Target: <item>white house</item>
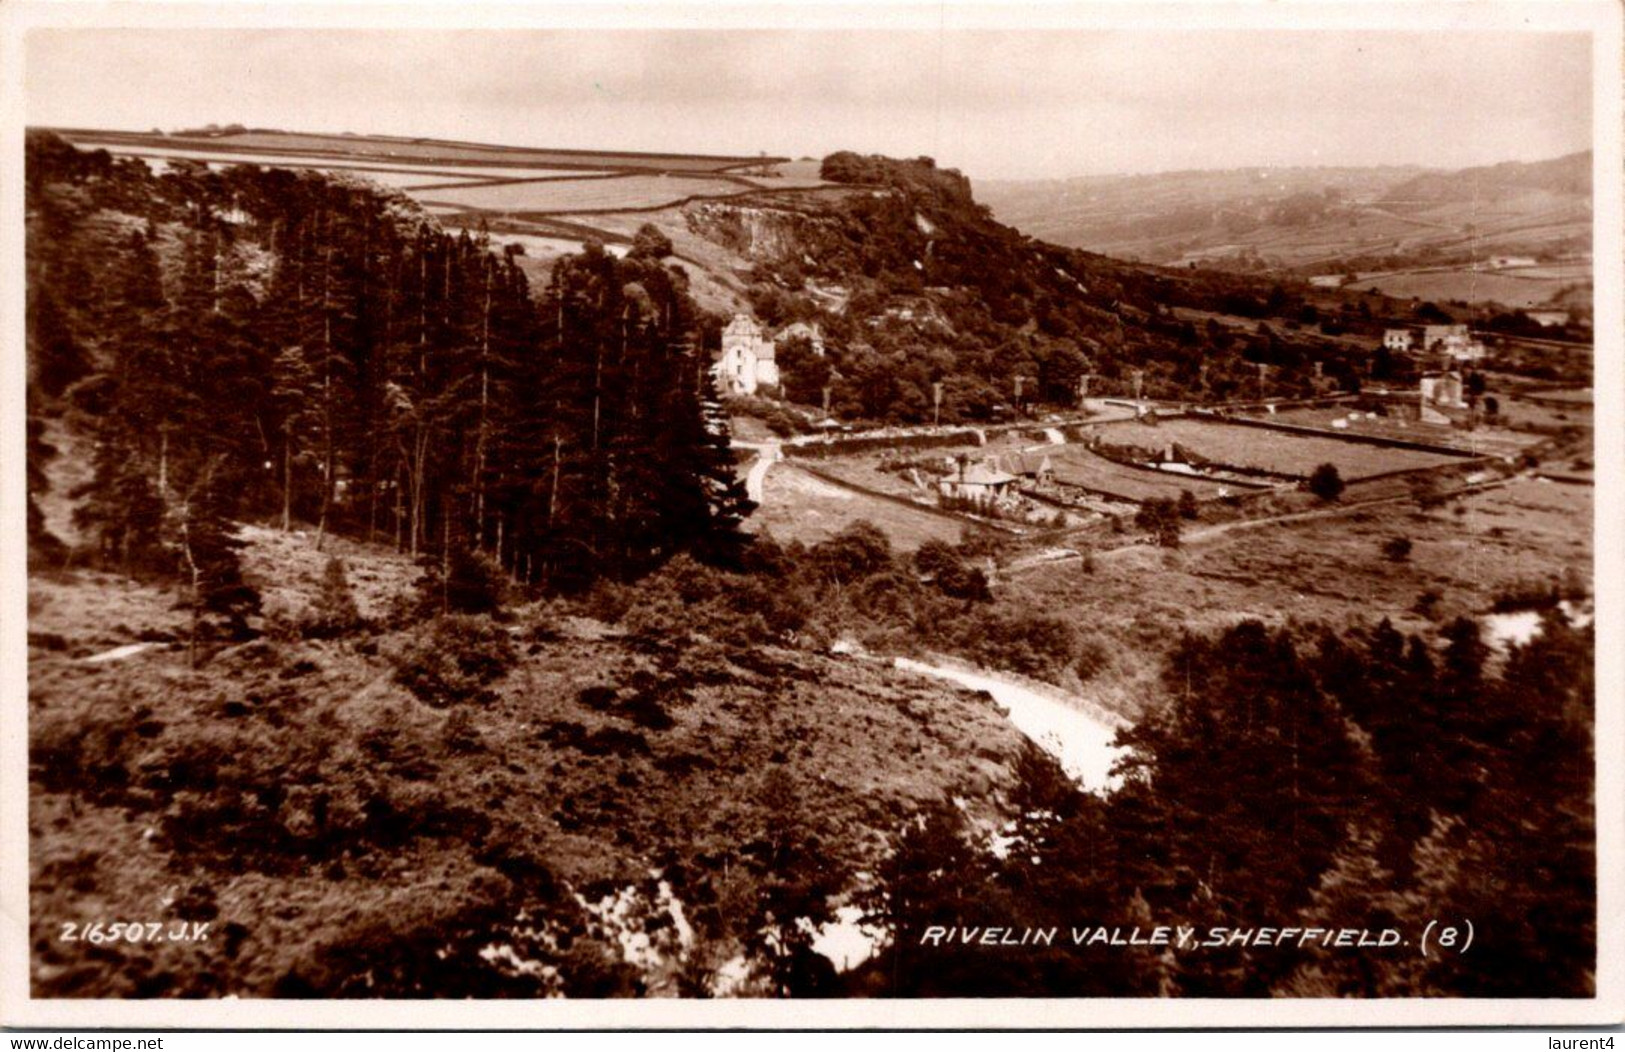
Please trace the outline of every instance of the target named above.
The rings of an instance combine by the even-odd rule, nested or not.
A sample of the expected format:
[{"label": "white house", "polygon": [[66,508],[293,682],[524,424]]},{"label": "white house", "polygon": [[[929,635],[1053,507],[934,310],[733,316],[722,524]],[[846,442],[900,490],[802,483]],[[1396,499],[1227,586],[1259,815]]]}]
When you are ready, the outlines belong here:
[{"label": "white house", "polygon": [[719,376],[726,393],[754,395],[761,386],[775,386],[780,382],[773,341],[766,338],[760,325],[747,315],[737,314],[722,332],[722,351],[718,366]]},{"label": "white house", "polygon": [[1460,372],[1453,371],[1431,372],[1423,374],[1420,383],[1420,392],[1423,409],[1435,408],[1464,409],[1468,407],[1463,397],[1463,382]]},{"label": "white house", "polygon": [[1383,346],[1390,351],[1398,351],[1403,352],[1411,350],[1414,341],[1412,331],[1408,329],[1386,329],[1383,338]]}]

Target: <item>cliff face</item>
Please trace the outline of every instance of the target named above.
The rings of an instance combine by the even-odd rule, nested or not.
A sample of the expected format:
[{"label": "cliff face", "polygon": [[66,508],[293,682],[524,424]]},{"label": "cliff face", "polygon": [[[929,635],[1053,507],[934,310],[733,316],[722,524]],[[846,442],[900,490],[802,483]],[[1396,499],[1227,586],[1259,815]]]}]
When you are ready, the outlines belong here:
[{"label": "cliff face", "polygon": [[753,263],[775,263],[799,259],[829,247],[831,240],[840,236],[840,224],[837,216],[801,206],[778,203],[769,198],[744,202],[695,202],[684,208],[684,218],[690,231]]}]

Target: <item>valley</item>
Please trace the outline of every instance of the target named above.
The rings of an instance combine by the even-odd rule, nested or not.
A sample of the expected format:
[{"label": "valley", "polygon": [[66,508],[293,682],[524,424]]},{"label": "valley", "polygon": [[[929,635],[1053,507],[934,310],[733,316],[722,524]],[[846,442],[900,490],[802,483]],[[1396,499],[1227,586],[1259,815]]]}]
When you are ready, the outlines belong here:
[{"label": "valley", "polygon": [[[1424,170],[1340,171],[1329,195],[1306,170],[1245,198],[1297,241],[1276,243],[1243,222],[1214,256],[1202,222],[1141,237],[1163,209],[1213,209],[1268,182],[1256,172],[1092,186],[1083,218],[1113,193],[1143,200],[1087,250],[1006,227],[953,168],[841,151],[820,159],[562,150],[225,128],[164,135],[34,130],[29,141],[29,806],[33,990],[50,997],[1183,996],[1455,996],[1495,988],[1509,959],[1522,994],[1584,991],[1590,786],[1572,775],[1590,749],[1595,484],[1588,313],[1548,325],[1474,292],[1423,303],[1381,284],[1313,282],[1329,259],[1354,266],[1388,236],[1334,240],[1328,223],[1402,224],[1404,252],[1441,252],[1463,184],[1569,194],[1542,169],[1442,181]],[[1494,902],[1559,902],[1548,931],[1497,933],[1494,955],[1350,977],[1313,959],[994,959],[975,950],[922,964],[914,934],[953,911],[1048,923],[1069,908],[1115,923],[1151,909],[1183,922],[1320,911],[1347,882],[1345,907],[1420,922],[1438,896],[1464,915]],[[66,919],[151,914],[220,927],[215,944],[81,946],[54,937]],[[1570,239],[1574,209],[1518,280],[1590,284]],[[1535,868],[1521,821],[1570,830],[1561,860]],[[1527,815],[1504,797],[1516,774],[1552,786]]]}]

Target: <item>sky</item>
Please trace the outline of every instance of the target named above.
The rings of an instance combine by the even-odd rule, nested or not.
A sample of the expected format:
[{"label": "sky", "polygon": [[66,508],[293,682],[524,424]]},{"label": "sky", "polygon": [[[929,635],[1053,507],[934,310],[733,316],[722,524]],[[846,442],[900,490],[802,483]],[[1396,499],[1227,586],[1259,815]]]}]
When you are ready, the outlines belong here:
[{"label": "sky", "polygon": [[1540,31],[1384,31],[1169,29],[562,30],[35,29],[25,38],[25,106],[29,124],[138,130],[233,123],[307,131],[401,134],[532,146],[820,157],[840,148],[902,156],[928,155],[975,178],[1029,178],[1254,166],[1416,164],[1447,168],[1552,157],[1591,147],[1590,54],[1586,35]]}]

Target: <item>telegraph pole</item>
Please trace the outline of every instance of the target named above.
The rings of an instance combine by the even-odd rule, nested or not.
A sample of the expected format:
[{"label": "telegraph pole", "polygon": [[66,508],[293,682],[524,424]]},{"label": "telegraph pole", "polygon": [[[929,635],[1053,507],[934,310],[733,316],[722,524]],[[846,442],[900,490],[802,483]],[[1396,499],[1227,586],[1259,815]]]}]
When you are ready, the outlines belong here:
[{"label": "telegraph pole", "polygon": [[940,410],[942,399],[942,382],[932,382],[933,410],[933,427],[939,426],[940,422]]}]

